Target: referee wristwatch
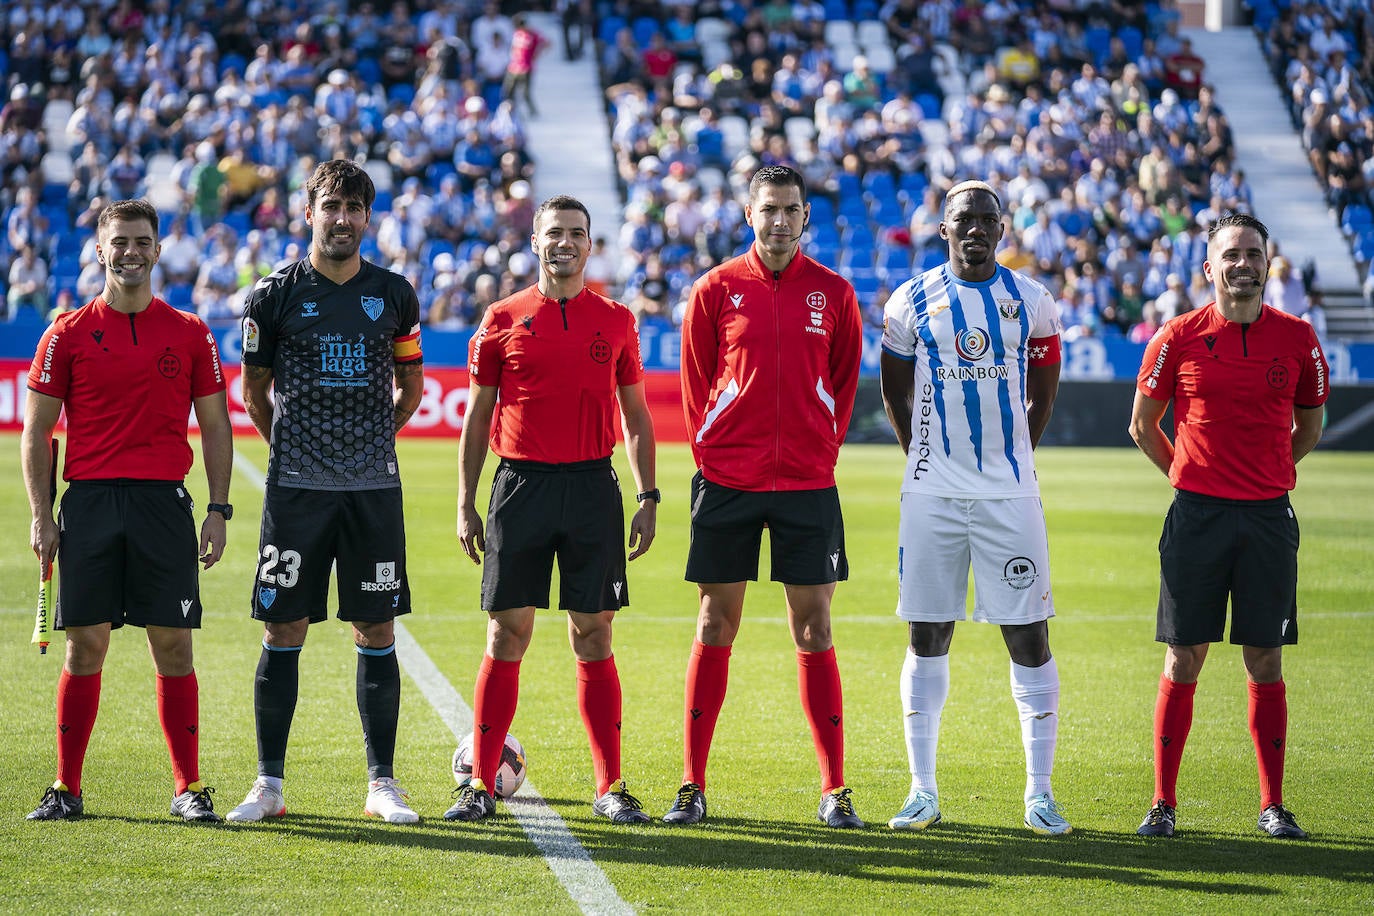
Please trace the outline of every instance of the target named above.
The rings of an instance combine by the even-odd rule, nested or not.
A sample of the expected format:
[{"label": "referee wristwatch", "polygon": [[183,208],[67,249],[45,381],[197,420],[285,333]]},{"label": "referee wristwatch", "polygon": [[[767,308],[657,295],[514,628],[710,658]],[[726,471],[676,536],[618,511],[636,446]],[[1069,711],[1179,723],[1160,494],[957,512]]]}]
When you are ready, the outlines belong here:
[{"label": "referee wristwatch", "polygon": [[655,503],[661,503],[662,497],[660,489],[655,488],[636,494],[636,502],[641,503],[647,500],[651,500]]},{"label": "referee wristwatch", "polygon": [[227,521],[233,518],[233,508],[232,504],[224,503],[209,503],[206,508],[207,512],[218,512]]}]

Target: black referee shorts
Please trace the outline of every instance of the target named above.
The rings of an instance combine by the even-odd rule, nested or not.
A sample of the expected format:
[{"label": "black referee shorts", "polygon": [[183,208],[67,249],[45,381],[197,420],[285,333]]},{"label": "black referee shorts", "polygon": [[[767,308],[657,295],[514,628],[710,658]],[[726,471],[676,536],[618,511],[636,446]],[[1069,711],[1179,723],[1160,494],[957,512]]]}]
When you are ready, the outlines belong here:
[{"label": "black referee shorts", "polygon": [[1297,562],[1299,527],[1288,497],[1254,501],[1228,500],[1177,490],[1160,535],[1161,579],[1156,641],[1173,645],[1196,645],[1221,641],[1224,635],[1228,598],[1231,606],[1231,644],[1269,649],[1297,642]]},{"label": "black referee shorts", "polygon": [[585,614],[617,609],[630,605],[626,577],[625,529],[620,485],[609,458],[563,465],[502,459],[494,476],[485,537],[485,558],[481,599],[483,611],[494,612],[529,606],[549,608],[553,561],[557,558],[560,580],[559,609]]},{"label": "black referee shorts", "polygon": [[791,585],[822,585],[848,579],[843,522],[837,487],[811,490],[754,492],[739,490],[709,482],[699,470],[692,479],[691,534],[685,580],[698,583],[725,583],[757,580],[763,528],[770,529],[771,580]]},{"label": "black referee shorts", "polygon": [[110,480],[71,482],[63,497],[59,511],[60,543],[58,557],[59,596],[55,616],[56,629],[100,624],[199,628],[202,611],[198,587],[198,539],[193,513],[193,502],[182,483],[175,481]]}]

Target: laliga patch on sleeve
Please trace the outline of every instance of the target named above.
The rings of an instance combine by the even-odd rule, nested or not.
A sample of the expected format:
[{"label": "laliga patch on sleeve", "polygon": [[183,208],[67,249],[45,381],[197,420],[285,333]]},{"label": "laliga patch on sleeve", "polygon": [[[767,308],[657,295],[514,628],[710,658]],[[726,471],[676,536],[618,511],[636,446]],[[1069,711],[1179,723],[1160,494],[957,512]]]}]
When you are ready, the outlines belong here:
[{"label": "laliga patch on sleeve", "polygon": [[255,353],[259,351],[260,339],[259,328],[255,321],[251,318],[245,317],[242,324],[242,352],[247,353]]}]

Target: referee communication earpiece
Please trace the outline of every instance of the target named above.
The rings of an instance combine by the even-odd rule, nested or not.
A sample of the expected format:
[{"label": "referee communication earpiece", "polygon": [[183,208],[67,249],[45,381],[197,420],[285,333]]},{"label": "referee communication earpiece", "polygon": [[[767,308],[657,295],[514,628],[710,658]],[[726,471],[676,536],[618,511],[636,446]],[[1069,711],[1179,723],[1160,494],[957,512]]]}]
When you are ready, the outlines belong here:
[{"label": "referee communication earpiece", "polygon": [[797,236],[793,237],[791,241],[796,242],[800,240],[809,226],[809,213],[805,218],[800,231]]}]

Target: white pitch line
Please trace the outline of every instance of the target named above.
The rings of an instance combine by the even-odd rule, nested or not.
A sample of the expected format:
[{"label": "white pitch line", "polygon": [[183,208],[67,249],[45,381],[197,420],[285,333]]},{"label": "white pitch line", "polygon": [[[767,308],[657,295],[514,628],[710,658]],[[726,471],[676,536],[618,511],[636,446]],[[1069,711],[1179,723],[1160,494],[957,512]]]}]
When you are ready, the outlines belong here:
[{"label": "white pitch line", "polygon": [[[539,848],[550,868],[584,914],[631,914],[635,911],[619,895],[607,877],[568,829],[564,821],[548,804],[530,780],[526,779],[515,798],[508,800],[507,806],[533,843]],[[408,675],[415,681],[430,704],[458,741],[472,732],[473,712],[419,644],[398,620],[395,629],[398,656]]]},{"label": "white pitch line", "polygon": [[[508,808],[527,835],[540,851],[550,869],[584,914],[633,914],[634,910],[618,893],[606,875],[594,862],[560,817],[527,778],[515,797],[506,802]],[[406,673],[417,685],[428,702],[458,742],[473,730],[473,712],[424,650],[398,619],[394,627],[398,659]],[[260,491],[265,488],[265,476],[255,465],[236,450],[233,463],[239,473]]]}]

